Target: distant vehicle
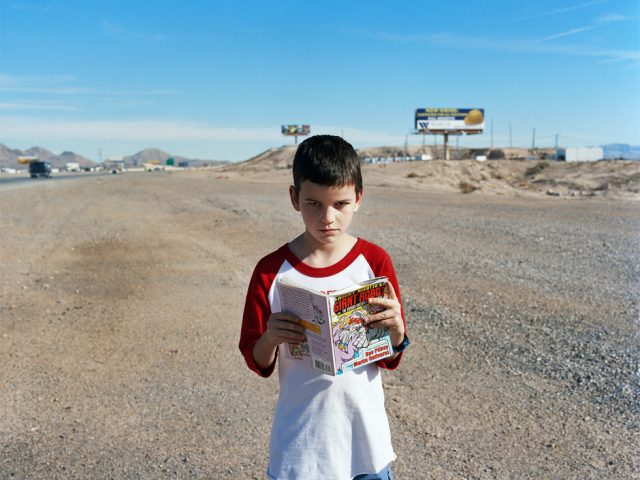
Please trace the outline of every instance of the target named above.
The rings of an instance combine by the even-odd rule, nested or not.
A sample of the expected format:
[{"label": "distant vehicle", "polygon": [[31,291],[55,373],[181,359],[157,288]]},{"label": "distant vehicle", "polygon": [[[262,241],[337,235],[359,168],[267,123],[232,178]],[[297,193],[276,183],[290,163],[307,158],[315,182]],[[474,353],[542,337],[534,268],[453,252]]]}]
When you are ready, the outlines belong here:
[{"label": "distant vehicle", "polygon": [[37,161],[33,161],[29,163],[29,171],[31,178],[43,177],[48,178],[50,177],[52,169],[51,164],[47,162]]},{"label": "distant vehicle", "polygon": [[124,160],[117,158],[119,159],[108,159],[103,162],[103,168],[112,174],[116,174],[124,172]]},{"label": "distant vehicle", "polygon": [[81,168],[79,163],[77,162],[67,162],[65,165],[65,170],[69,172],[77,172],[81,171]]}]

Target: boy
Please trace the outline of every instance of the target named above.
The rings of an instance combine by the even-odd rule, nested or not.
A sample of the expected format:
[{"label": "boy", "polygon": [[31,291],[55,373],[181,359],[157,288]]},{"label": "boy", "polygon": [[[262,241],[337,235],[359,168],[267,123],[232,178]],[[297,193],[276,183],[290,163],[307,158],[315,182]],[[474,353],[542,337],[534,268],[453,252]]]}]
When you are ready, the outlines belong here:
[{"label": "boy", "polygon": [[[271,376],[278,358],[280,391],[272,427],[268,476],[278,480],[301,479],[316,480],[391,479],[390,464],[396,457],[392,447],[379,368],[392,369],[398,367],[404,348],[408,345],[397,278],[390,258],[382,248],[348,234],[347,230],[362,201],[363,192],[359,158],[351,145],[339,137],[320,134],[302,142],[295,155],[293,167],[294,185],[289,188],[292,205],[301,215],[306,229],[301,235],[264,258],[257,264],[249,285],[245,306],[239,347],[250,369],[264,377]],[[372,299],[371,303],[385,308],[365,320],[373,327],[388,327],[394,349],[393,356],[337,376],[325,375],[312,367],[309,355],[299,359],[285,358],[284,343],[299,344],[305,341],[304,329],[293,315],[281,312],[279,295],[275,286],[278,279],[284,276],[318,291],[334,291],[377,276],[388,276],[389,298]]]}]

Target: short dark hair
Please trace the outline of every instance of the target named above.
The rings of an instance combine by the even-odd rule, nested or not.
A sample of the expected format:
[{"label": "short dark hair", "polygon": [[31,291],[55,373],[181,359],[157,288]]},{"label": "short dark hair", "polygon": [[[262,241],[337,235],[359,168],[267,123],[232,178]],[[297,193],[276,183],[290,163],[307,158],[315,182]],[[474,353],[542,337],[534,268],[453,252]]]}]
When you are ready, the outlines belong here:
[{"label": "short dark hair", "polygon": [[354,184],[357,196],[361,193],[363,188],[359,157],[352,145],[339,136],[327,135],[317,135],[308,138],[300,144],[296,152],[293,163],[293,177],[295,190],[299,192],[303,181],[307,180],[320,185],[341,187]]}]

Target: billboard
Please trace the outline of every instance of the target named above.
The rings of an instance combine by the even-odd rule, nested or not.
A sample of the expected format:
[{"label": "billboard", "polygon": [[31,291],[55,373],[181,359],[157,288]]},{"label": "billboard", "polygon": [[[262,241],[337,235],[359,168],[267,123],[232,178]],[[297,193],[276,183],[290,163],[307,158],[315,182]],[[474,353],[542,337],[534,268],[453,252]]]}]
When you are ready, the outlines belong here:
[{"label": "billboard", "polygon": [[282,125],[281,129],[283,135],[292,136],[300,136],[309,135],[310,131],[310,125]]},{"label": "billboard", "polygon": [[415,110],[415,125],[416,131],[426,133],[481,133],[484,128],[484,109],[478,108],[424,108]]}]

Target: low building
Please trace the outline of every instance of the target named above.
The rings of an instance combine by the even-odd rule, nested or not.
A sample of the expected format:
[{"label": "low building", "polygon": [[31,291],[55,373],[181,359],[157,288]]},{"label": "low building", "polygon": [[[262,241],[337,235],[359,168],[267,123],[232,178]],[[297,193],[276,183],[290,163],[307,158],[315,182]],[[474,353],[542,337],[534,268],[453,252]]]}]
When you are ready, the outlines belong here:
[{"label": "low building", "polygon": [[556,151],[556,159],[571,162],[589,162],[598,161],[604,159],[604,151],[602,147],[574,147],[570,148],[561,148]]}]

